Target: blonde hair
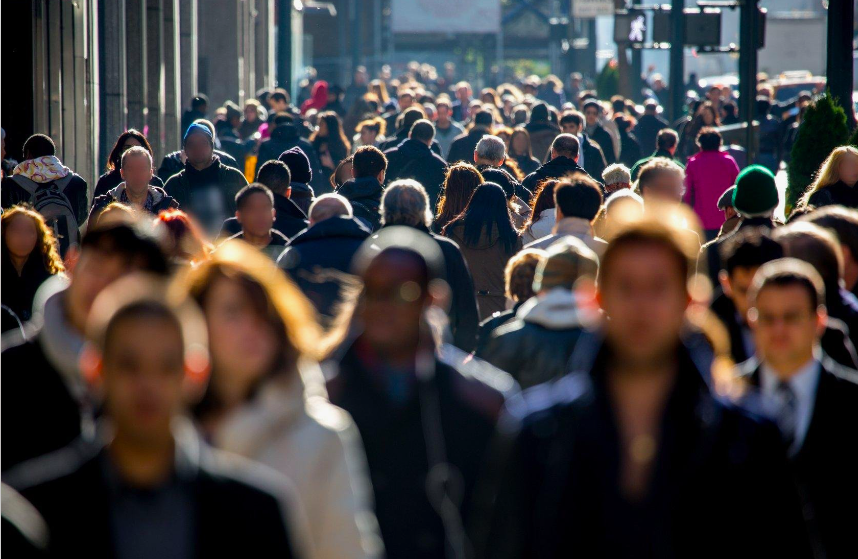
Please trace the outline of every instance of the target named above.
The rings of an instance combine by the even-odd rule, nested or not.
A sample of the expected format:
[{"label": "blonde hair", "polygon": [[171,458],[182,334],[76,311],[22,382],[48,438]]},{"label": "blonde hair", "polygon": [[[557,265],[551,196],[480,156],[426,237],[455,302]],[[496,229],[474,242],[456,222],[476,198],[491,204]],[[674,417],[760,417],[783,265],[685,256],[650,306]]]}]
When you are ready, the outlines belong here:
[{"label": "blonde hair", "polygon": [[535,294],[533,289],[534,277],[538,266],[546,257],[546,252],[539,249],[524,249],[511,258],[505,268],[504,272],[506,297],[515,302],[523,302]]},{"label": "blonde hair", "polygon": [[806,207],[810,198],[817,191],[833,184],[840,180],[839,173],[839,167],[844,157],[848,154],[858,157],[858,148],[850,145],[835,148],[822,164],[819,169],[814,180],[800,200],[799,207]]}]

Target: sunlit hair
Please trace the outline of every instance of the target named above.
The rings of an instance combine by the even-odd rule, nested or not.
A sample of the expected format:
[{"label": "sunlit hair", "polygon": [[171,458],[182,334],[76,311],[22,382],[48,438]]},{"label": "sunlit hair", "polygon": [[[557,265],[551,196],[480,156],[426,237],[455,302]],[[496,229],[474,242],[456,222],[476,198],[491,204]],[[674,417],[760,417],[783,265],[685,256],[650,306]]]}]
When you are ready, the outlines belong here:
[{"label": "sunlit hair", "polygon": [[506,297],[515,302],[522,302],[534,296],[533,283],[535,272],[540,261],[545,258],[546,253],[539,249],[526,249],[519,252],[509,260],[504,271]]},{"label": "sunlit hair", "polygon": [[432,222],[432,216],[428,196],[424,187],[414,179],[401,179],[393,182],[386,188],[382,196],[380,211],[382,225],[402,225],[420,228],[424,226],[428,228]]},{"label": "sunlit hair", "polygon": [[843,160],[850,155],[858,158],[858,148],[851,145],[836,147],[821,165],[813,182],[802,197],[799,206],[806,206],[811,196],[816,192],[839,181],[839,167]]},{"label": "sunlit hair", "polygon": [[228,240],[215,251],[208,260],[188,270],[179,280],[189,295],[204,309],[212,286],[221,279],[233,280],[244,290],[256,313],[267,321],[278,338],[282,353],[276,364],[277,368],[291,370],[300,357],[316,357],[315,347],[319,340],[320,332],[313,307],[298,287],[264,255],[241,240]]},{"label": "sunlit hair", "polygon": [[[525,156],[533,158],[531,141],[529,133],[524,127],[520,126],[514,129],[511,135],[509,145],[508,152],[511,157],[516,157]],[[520,135],[525,137],[526,141],[525,153],[518,153],[514,150],[515,138]]]},{"label": "sunlit hair", "polygon": [[544,210],[553,208],[555,207],[554,194],[554,188],[560,181],[557,179],[546,179],[538,183],[536,190],[533,195],[530,202],[531,206],[531,216],[525,228],[529,228],[542,218],[541,214]]},{"label": "sunlit hair", "polygon": [[136,218],[135,210],[129,205],[117,201],[113,201],[89,218],[89,228],[99,227],[103,227],[116,222],[133,222]]},{"label": "sunlit hair", "polygon": [[466,207],[474,191],[484,180],[481,174],[472,164],[460,162],[449,167],[444,183],[441,196],[437,206],[435,224],[438,231],[460,214]]},{"label": "sunlit hair", "polygon": [[389,101],[389,96],[386,85],[384,81],[379,79],[373,79],[368,86],[368,90],[376,95],[381,103],[382,106],[386,105]]},{"label": "sunlit hair", "polygon": [[153,151],[146,137],[139,131],[132,128],[121,134],[110,151],[106,168],[110,171],[121,168],[121,158],[124,152],[124,145],[129,138],[133,138],[145,149],[149,152],[151,158]]},{"label": "sunlit hair", "polygon": [[375,130],[377,135],[382,136],[386,133],[386,121],[378,115],[374,117],[363,120],[357,124],[355,131],[359,133],[365,128],[369,128]]},{"label": "sunlit hair", "polygon": [[52,230],[46,223],[42,215],[33,209],[23,206],[13,206],[4,212],[0,218],[0,231],[4,240],[2,244],[2,251],[7,254],[8,250],[5,240],[9,224],[17,217],[25,217],[31,219],[36,227],[37,235],[37,241],[34,250],[39,252],[41,256],[41,262],[47,272],[53,275],[64,272],[65,268],[57,247],[57,241]]},{"label": "sunlit hair", "polygon": [[310,138],[311,142],[315,143],[324,139],[330,142],[337,142],[342,144],[345,148],[345,152],[349,152],[351,148],[351,144],[345,134],[343,128],[340,118],[334,111],[325,111],[318,114],[317,118],[319,122],[324,121],[327,128],[327,136],[321,136],[318,129],[314,131]]},{"label": "sunlit hair", "polygon": [[206,238],[195,221],[183,211],[178,209],[171,209],[160,212],[154,221],[156,225],[165,227],[167,234],[165,251],[171,259],[187,263],[195,264],[207,259],[213,248],[211,244]]}]

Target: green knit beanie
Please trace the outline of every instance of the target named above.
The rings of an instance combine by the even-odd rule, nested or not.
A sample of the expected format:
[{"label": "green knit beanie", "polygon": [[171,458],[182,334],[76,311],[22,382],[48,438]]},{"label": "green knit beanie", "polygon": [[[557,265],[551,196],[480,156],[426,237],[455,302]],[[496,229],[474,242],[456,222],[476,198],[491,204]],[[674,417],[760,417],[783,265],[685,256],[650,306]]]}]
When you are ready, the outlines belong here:
[{"label": "green knit beanie", "polygon": [[752,165],[742,170],[736,180],[736,186],[733,196],[733,206],[741,216],[760,216],[768,214],[776,208],[779,202],[779,197],[775,181],[775,177],[770,170],[760,165]]}]

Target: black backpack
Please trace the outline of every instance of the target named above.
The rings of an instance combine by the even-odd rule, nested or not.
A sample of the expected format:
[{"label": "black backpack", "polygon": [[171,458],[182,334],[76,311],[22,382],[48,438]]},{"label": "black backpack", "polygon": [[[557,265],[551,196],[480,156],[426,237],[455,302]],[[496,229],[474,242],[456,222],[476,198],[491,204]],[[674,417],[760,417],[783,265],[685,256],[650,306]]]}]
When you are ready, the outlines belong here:
[{"label": "black backpack", "polygon": [[29,204],[42,215],[58,241],[61,255],[65,255],[69,248],[79,245],[80,237],[76,216],[70,201],[65,192],[74,175],[70,173],[64,177],[47,183],[38,183],[20,175],[13,175],[12,180],[29,194]]}]

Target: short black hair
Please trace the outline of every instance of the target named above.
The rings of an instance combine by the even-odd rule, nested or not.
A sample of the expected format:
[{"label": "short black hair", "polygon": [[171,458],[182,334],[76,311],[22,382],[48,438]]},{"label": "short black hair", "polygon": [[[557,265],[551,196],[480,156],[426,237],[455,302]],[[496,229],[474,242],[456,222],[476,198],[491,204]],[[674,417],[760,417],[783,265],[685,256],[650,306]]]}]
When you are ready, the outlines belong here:
[{"label": "short black hair", "polygon": [[583,115],[580,112],[574,111],[564,113],[559,121],[561,126],[568,123],[573,124],[578,127],[582,126],[585,120]]},{"label": "short black hair", "polygon": [[570,134],[560,134],[555,137],[550,147],[559,155],[563,155],[573,159],[577,157],[579,153],[579,143],[577,138]]},{"label": "short black hair", "polygon": [[784,287],[797,286],[802,288],[808,295],[811,305],[811,311],[815,312],[820,306],[825,304],[825,287],[821,277],[815,271],[809,263],[792,258],[784,258],[775,261],[761,268],[755,275],[754,280],[748,294],[750,305],[755,306],[759,293],[767,287]]},{"label": "short black hair", "polygon": [[291,175],[290,170],[286,164],[279,160],[271,160],[266,162],[261,166],[257,176],[257,182],[267,186],[274,193],[285,196],[287,190],[290,186],[291,182]]},{"label": "short black hair", "polygon": [[206,95],[201,93],[196,94],[191,100],[190,105],[192,109],[197,109],[201,107],[206,106],[210,103]]},{"label": "short black hair", "polygon": [[554,196],[555,204],[564,217],[575,217],[593,221],[600,211],[603,201],[602,191],[598,183],[586,175],[579,173],[568,180],[558,183],[554,188]]},{"label": "short black hair", "polygon": [[387,168],[387,161],[386,157],[379,149],[374,146],[369,145],[367,146],[362,146],[355,151],[352,162],[352,167],[355,178],[370,177],[376,177]]},{"label": "short black hair", "polygon": [[29,159],[46,156],[52,156],[56,154],[56,147],[54,142],[49,136],[42,134],[34,134],[25,141],[23,148],[23,152]]},{"label": "short black hair", "polygon": [[104,226],[97,226],[89,229],[82,239],[81,244],[81,251],[93,250],[120,257],[135,265],[139,270],[162,276],[169,274],[168,260],[149,222],[122,222]]},{"label": "short black hair", "polygon": [[719,254],[723,269],[730,275],[738,268],[757,268],[766,263],[784,257],[784,250],[780,243],[772,239],[767,228],[747,227],[737,231],[723,240],[718,247]]},{"label": "short black hair", "polygon": [[267,196],[273,207],[274,200],[272,191],[265,185],[257,182],[258,183],[252,183],[245,186],[235,195],[235,205],[237,210],[242,210],[251,196],[255,194],[263,194]]},{"label": "short black hair", "polygon": [[585,113],[588,108],[596,108],[600,115],[603,111],[603,107],[598,101],[594,99],[590,99],[583,104],[582,109]]},{"label": "short black hair", "polygon": [[732,116],[736,114],[737,107],[735,103],[731,101],[725,101],[721,106],[725,113]]},{"label": "short black hair", "polygon": [[272,92],[268,96],[268,100],[280,102],[280,101],[285,102],[288,104],[290,100],[289,96],[286,90],[281,88],[277,88]]},{"label": "short black hair", "polygon": [[435,135],[435,129],[431,122],[425,119],[421,119],[414,123],[411,128],[409,134],[409,138],[426,142],[433,140]]},{"label": "short black hair", "polygon": [[721,135],[714,127],[703,127],[697,135],[696,141],[702,151],[716,151],[720,148],[722,141]]},{"label": "short black hair", "polygon": [[478,112],[474,117],[474,124],[478,126],[483,126],[490,127],[493,123],[493,116],[491,112],[483,110]]},{"label": "short black hair", "polygon": [[658,132],[656,140],[657,148],[664,150],[670,149],[674,147],[678,144],[678,136],[677,132],[669,128],[664,128]]}]

